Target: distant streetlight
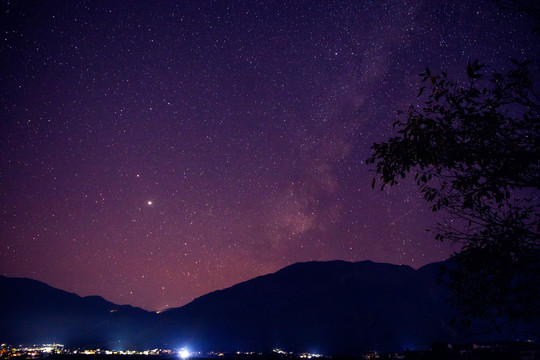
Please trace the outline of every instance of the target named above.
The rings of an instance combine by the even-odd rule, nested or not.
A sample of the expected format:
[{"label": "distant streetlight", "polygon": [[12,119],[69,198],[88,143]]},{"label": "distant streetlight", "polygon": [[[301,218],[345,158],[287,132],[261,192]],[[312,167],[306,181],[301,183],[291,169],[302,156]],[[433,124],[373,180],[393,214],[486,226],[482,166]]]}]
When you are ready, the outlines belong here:
[{"label": "distant streetlight", "polygon": [[185,349],[181,349],[179,353],[179,354],[182,359],[186,359],[189,358],[190,353],[189,352],[189,351]]}]

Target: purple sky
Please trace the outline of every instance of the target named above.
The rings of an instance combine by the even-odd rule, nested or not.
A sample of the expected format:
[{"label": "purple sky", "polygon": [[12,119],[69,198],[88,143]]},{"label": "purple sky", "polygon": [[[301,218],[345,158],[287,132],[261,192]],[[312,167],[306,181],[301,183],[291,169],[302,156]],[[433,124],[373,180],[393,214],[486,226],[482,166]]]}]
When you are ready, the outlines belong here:
[{"label": "purple sky", "polygon": [[352,261],[367,260],[419,266],[449,257],[452,247],[439,243],[425,230],[437,222],[415,187],[408,182],[382,191],[371,189],[372,172],[365,163],[371,143],[390,137],[396,110],[418,101],[419,74],[429,65],[434,72],[446,70],[452,78],[463,77],[467,61],[478,58],[492,69],[500,70],[509,65],[509,58],[525,59],[538,52],[537,39],[530,35],[530,18],[500,10],[491,2],[471,1],[116,1],[3,1],[0,5],[0,162],[0,275],[33,278],[81,295],[100,295],[115,303],[130,304],[152,310],[182,305],[201,295],[271,272],[298,261],[342,259]]}]

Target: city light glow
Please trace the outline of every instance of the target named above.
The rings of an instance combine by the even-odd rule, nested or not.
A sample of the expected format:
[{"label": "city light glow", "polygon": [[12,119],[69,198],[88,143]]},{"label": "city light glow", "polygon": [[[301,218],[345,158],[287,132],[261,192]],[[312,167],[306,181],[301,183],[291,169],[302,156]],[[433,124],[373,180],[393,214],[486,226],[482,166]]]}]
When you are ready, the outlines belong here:
[{"label": "city light glow", "polygon": [[190,354],[188,350],[184,349],[181,349],[179,352],[179,354],[180,358],[185,359],[189,358]]}]

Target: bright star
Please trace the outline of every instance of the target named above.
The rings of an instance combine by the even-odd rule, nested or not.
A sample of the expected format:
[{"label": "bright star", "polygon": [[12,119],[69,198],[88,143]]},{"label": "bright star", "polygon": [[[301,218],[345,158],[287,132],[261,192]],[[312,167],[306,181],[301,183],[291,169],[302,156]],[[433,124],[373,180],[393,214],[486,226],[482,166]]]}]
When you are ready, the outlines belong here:
[{"label": "bright star", "polygon": [[146,203],[150,206],[152,205],[152,201],[150,200]]}]

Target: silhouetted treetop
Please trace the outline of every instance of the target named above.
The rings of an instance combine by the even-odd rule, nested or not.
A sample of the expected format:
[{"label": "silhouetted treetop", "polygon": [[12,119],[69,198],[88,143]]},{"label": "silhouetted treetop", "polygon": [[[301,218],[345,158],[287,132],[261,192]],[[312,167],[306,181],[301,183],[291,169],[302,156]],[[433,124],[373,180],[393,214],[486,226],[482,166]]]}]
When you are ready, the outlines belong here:
[{"label": "silhouetted treetop", "polygon": [[449,272],[453,303],[462,311],[464,323],[468,323],[471,318],[493,319],[498,326],[502,316],[509,321],[529,320],[539,315],[540,289],[538,276],[540,253],[540,204],[538,191],[540,187],[540,100],[537,89],[538,81],[532,81],[537,63],[513,61],[513,68],[505,73],[483,74],[484,67],[476,61],[467,65],[467,81],[460,83],[450,79],[446,73],[432,74],[429,68],[421,74],[422,84],[418,95],[426,100],[422,107],[410,106],[393,125],[398,136],[372,146],[373,153],[367,162],[374,164],[381,186],[394,185],[408,174],[412,174],[424,197],[434,211],[444,210],[447,215],[445,222],[437,225],[436,239],[459,244],[462,253],[453,260],[460,266]]}]

